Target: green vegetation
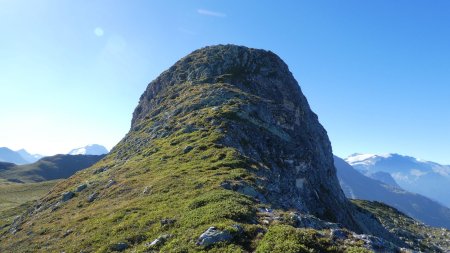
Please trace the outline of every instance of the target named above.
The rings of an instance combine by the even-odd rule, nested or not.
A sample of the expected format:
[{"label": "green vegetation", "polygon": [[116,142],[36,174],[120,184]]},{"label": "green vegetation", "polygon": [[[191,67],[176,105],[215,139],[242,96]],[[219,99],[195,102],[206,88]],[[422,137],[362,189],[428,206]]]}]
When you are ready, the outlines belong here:
[{"label": "green vegetation", "polygon": [[450,249],[450,231],[443,228],[436,228],[428,226],[405,215],[394,208],[379,202],[374,201],[352,200],[353,203],[364,209],[369,211],[376,216],[387,229],[404,241],[413,249],[424,252],[442,252],[442,249]]},{"label": "green vegetation", "polygon": [[[317,231],[311,230],[306,230],[297,229],[291,226],[287,225],[275,225],[271,226],[266,234],[259,244],[256,252],[277,252],[281,253],[283,252],[290,253],[303,252],[307,253],[311,252],[315,249],[323,251],[326,247],[322,243],[330,245],[330,241],[323,242],[319,242],[320,237],[317,237]],[[307,246],[312,246],[312,249],[311,248]]]},{"label": "green vegetation", "polygon": [[332,253],[333,252],[358,252],[365,253],[370,251],[360,246],[362,243],[357,240],[341,240],[337,241],[332,239],[329,235],[330,231],[328,230],[320,230],[297,228],[287,225],[274,225],[269,227],[267,232],[259,243],[256,252],[261,253],[269,252],[278,253],[303,253],[326,252]]},{"label": "green vegetation", "polygon": [[11,224],[15,217],[20,214],[30,206],[38,199],[45,195],[58,181],[58,180],[44,182],[38,183],[32,183],[22,184],[14,183],[4,180],[0,182],[0,228],[6,225]]}]

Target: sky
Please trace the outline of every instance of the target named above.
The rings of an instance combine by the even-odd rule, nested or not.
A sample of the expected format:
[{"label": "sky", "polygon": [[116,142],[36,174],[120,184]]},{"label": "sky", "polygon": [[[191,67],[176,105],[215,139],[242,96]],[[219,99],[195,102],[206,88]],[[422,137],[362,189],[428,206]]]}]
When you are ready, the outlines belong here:
[{"label": "sky", "polygon": [[248,0],[178,0],[153,1],[83,0],[78,1],[60,0],[0,0],[0,145],[15,149],[24,148],[33,153],[48,155],[67,152],[74,148],[97,142],[111,149],[129,130],[132,113],[148,83],[182,57],[194,50],[209,45],[229,43],[270,50],[279,55],[287,64],[328,133],[336,156],[345,157],[353,153],[399,153],[450,165],[450,1],[386,0],[371,1],[349,0],[280,1]]}]

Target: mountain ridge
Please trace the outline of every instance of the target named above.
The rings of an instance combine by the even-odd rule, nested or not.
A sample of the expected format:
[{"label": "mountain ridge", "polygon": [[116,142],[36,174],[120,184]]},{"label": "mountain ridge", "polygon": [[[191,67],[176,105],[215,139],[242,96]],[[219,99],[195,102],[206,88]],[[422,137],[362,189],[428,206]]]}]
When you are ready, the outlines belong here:
[{"label": "mountain ridge", "polygon": [[13,163],[19,165],[27,164],[35,162],[44,156],[37,154],[31,154],[24,149],[22,149],[15,151],[6,147],[2,147],[1,149],[0,147],[0,161]]},{"label": "mountain ridge", "polygon": [[26,164],[27,162],[20,154],[6,147],[0,147],[0,161],[3,162],[7,162],[16,164],[20,165],[22,164]]},{"label": "mountain ridge", "polygon": [[[105,158],[89,168],[78,172],[67,180],[60,182],[44,197],[9,226],[1,250],[35,251],[100,252],[122,251],[129,252],[288,252],[305,252],[315,250],[326,252],[365,251],[372,249],[394,252],[408,246],[405,241],[390,231],[370,212],[349,202],[340,187],[333,162],[330,142],[326,132],[311,109],[298,84],[284,62],[273,52],[231,45],[219,45],[199,49],[184,57],[150,83],[141,97],[133,115],[130,130]],[[418,247],[413,239],[412,247]]]},{"label": "mountain ridge", "polygon": [[109,152],[104,146],[97,144],[90,144],[83,147],[73,149],[69,152],[67,153],[70,155],[103,155],[108,153]]},{"label": "mountain ridge", "polygon": [[56,155],[42,158],[34,163],[21,165],[9,164],[3,169],[0,168],[0,179],[4,179],[12,182],[27,183],[39,182],[57,179],[67,178],[71,176],[76,172],[82,169],[89,167],[103,158],[104,155],[99,156],[91,155]]},{"label": "mountain ridge", "polygon": [[450,209],[442,205],[437,202],[426,197],[418,194],[408,192],[398,187],[386,184],[383,182],[367,177],[340,158],[335,156],[335,165],[337,169],[337,174],[342,188],[347,197],[354,199],[359,199],[382,202],[395,208],[410,216],[431,226],[450,228]]},{"label": "mountain ridge", "polygon": [[410,156],[395,154],[382,155],[364,154],[357,154],[346,158],[346,161],[356,169],[366,175],[370,177],[372,173],[381,172],[389,173],[395,180],[398,185],[405,190],[423,195],[441,203],[450,208],[450,195],[446,194],[450,191],[450,166],[415,158]]}]

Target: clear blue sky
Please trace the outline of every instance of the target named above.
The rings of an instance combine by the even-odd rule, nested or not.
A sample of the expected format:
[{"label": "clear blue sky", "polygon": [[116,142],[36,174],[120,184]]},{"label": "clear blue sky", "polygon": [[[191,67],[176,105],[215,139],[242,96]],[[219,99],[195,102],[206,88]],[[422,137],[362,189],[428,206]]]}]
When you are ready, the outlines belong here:
[{"label": "clear blue sky", "polygon": [[0,145],[45,154],[64,153],[75,147],[97,142],[112,148],[128,131],[132,112],[148,83],[177,60],[195,49],[208,45],[231,43],[272,50],[284,59],[299,82],[313,109],[328,132],[336,155],[345,156],[355,152],[372,153],[395,152],[419,157],[424,159],[450,164],[450,1],[381,0],[375,1],[346,0],[312,1],[211,0],[141,1],[86,0],[82,1],[56,0],[50,1],[0,0]]}]

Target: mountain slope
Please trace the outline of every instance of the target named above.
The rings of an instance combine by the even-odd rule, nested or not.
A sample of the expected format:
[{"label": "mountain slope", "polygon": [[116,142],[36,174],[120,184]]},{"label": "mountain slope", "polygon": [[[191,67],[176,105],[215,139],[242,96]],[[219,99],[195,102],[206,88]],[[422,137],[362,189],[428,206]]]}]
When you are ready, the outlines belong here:
[{"label": "mountain slope", "polygon": [[51,180],[53,181],[48,181],[36,183],[10,183],[12,182],[4,183],[0,182],[0,234],[4,228],[11,224],[18,215],[34,204],[34,201],[39,199],[47,193],[59,180]]},{"label": "mountain slope", "polygon": [[383,202],[384,203],[394,207],[412,217],[429,225],[437,227],[444,227],[450,229],[450,210],[440,204],[421,195],[408,192],[397,187],[393,187],[376,180],[367,177],[357,171],[343,160],[335,156],[335,166],[337,170],[337,174],[342,188],[347,197],[354,199],[360,199]]},{"label": "mountain slope", "polygon": [[375,155],[365,154],[354,154],[345,159],[346,161],[356,169],[369,176],[372,174],[380,171],[389,173],[402,188],[408,191],[421,194],[430,198],[438,201],[450,208],[450,177],[450,166],[437,164],[437,163],[420,160],[413,157],[405,156],[397,154]]},{"label": "mountain slope", "polygon": [[4,162],[0,162],[0,172],[6,170],[11,169],[11,168],[16,166],[16,164],[12,163]]},{"label": "mountain slope", "polygon": [[[401,238],[417,252],[449,252],[450,248],[450,230],[441,228],[436,228],[425,225],[405,215],[392,207],[382,203],[374,201],[374,202],[359,200],[353,200],[352,202],[356,204],[360,207],[371,212],[375,216],[378,218],[389,231]],[[411,252],[409,251],[400,251],[403,252]]]},{"label": "mountain slope", "polygon": [[78,148],[72,150],[67,154],[72,155],[103,155],[108,153],[108,150],[103,146],[96,144],[91,144],[84,147]]},{"label": "mountain slope", "polygon": [[21,165],[19,164],[24,164],[28,163],[21,155],[14,151],[8,148],[4,147],[0,147],[0,162],[7,162],[16,164]]},{"label": "mountain slope", "polygon": [[54,155],[56,156],[45,157],[34,163],[30,164],[14,166],[10,166],[6,169],[0,170],[0,178],[16,182],[38,182],[50,180],[68,178],[76,172],[89,167],[104,157],[105,156],[79,155],[74,156],[70,155]]},{"label": "mountain slope", "polygon": [[383,183],[394,187],[401,188],[397,183],[395,180],[389,173],[381,171],[376,171],[378,172],[371,173],[367,175],[365,175],[373,179],[383,182]]},{"label": "mountain slope", "polygon": [[[325,252],[363,251],[362,247],[375,248],[369,236],[360,236],[349,231],[377,234],[377,247],[387,252],[397,252],[399,246],[407,246],[400,239],[387,231],[372,214],[356,207],[347,200],[339,185],[334,166],[329,139],[285,63],[276,55],[267,51],[229,45],[208,47],[195,51],[182,59],[149,84],[134,112],[130,131],[106,157],[93,166],[56,185],[48,194],[11,225],[3,236],[0,250],[21,252],[25,251],[106,252],[116,251],[137,252],[252,252],[301,252],[314,250]],[[332,228],[346,234],[337,238],[331,237]],[[282,239],[285,235],[290,235],[289,245]],[[314,229],[306,230],[297,227],[309,227]]]}]

